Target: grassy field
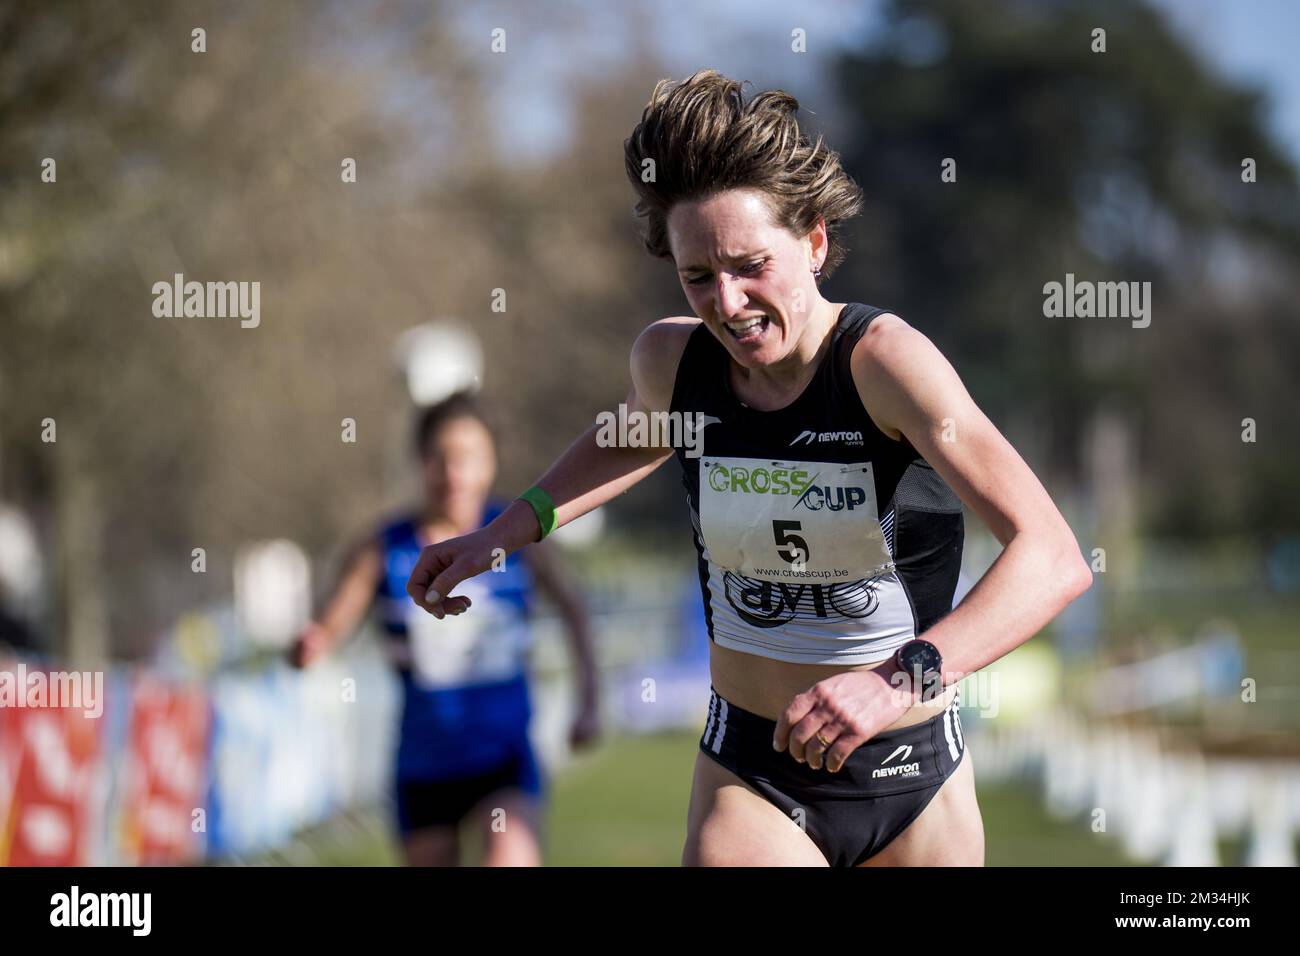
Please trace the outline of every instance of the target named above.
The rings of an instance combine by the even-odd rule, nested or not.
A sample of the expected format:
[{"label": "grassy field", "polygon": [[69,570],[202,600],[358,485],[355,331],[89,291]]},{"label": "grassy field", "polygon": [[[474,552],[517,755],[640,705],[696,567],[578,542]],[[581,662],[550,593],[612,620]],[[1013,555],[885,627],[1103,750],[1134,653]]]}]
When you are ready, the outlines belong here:
[{"label": "grassy field", "polygon": [[[545,851],[548,866],[677,866],[680,860],[690,782],[698,736],[692,732],[618,739],[577,761],[552,783]],[[1127,863],[1111,841],[1096,836],[1081,825],[1061,825],[1047,818],[1036,795],[1018,789],[979,785],[979,799],[986,831],[986,861],[989,866],[1120,865]],[[289,848],[247,862],[296,865],[391,865],[398,862],[382,810],[352,812],[303,835]],[[977,743],[971,746],[978,762]]]}]

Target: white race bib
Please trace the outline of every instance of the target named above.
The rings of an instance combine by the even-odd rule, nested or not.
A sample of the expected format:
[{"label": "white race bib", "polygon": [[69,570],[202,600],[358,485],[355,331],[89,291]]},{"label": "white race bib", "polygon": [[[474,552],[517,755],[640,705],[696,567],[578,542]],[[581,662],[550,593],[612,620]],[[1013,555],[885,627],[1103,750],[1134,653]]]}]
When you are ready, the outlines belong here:
[{"label": "white race bib", "polygon": [[700,461],[700,528],[713,562],[723,569],[762,580],[822,583],[851,582],[871,578],[894,567],[879,520],[871,462],[851,464],[705,456]]},{"label": "white race bib", "polygon": [[457,615],[446,615],[441,621],[412,603],[407,607],[406,620],[411,657],[412,674],[416,683],[428,689],[505,681],[518,675],[521,668],[520,654],[527,629],[525,622],[506,619],[494,611],[489,589],[471,579],[456,587],[456,595],[468,597],[473,602],[471,608]]}]

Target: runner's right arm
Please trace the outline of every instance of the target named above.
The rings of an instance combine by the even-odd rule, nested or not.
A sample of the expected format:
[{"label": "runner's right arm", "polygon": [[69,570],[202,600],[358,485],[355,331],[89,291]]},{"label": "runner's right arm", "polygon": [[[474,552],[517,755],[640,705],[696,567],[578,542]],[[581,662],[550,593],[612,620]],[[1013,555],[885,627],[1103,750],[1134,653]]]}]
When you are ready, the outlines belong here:
[{"label": "runner's right arm", "polygon": [[372,603],[382,567],[382,557],[378,538],[368,537],[352,548],[320,614],[304,628],[297,638],[291,658],[295,666],[307,666],[328,653],[356,629]]},{"label": "runner's right arm", "polygon": [[[470,606],[466,599],[448,594],[461,582],[491,567],[494,557],[509,554],[539,539],[540,527],[530,504],[516,500],[484,529],[424,548],[408,582],[407,592],[416,603],[440,619],[446,613],[460,613]],[[578,438],[536,482],[555,501],[557,529],[613,499],[650,474],[672,455],[673,449],[661,446],[639,447],[603,447],[596,442],[602,426],[594,425]],[[669,410],[677,367],[687,339],[700,320],[671,318],[655,322],[640,334],[632,348],[630,363],[632,385],[627,398],[627,412],[650,413]],[[432,601],[425,598],[431,588],[436,595]]]}]

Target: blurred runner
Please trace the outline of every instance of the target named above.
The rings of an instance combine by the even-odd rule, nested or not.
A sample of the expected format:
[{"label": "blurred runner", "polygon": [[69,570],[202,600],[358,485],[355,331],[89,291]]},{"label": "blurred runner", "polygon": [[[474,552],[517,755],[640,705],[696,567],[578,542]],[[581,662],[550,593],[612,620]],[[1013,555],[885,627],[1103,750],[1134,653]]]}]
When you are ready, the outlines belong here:
[{"label": "blurred runner", "polygon": [[578,672],[579,702],[569,741],[576,747],[592,741],[598,733],[597,683],[587,615],[580,598],[559,567],[549,544],[526,548],[465,583],[462,594],[475,605],[476,614],[456,621],[435,622],[406,596],[406,581],[425,546],[484,527],[506,507],[488,495],[496,473],[495,440],[479,405],[469,394],[459,393],[424,411],[417,430],[417,447],[423,466],[427,500],[422,511],[388,523],[354,548],[322,613],[298,638],[293,656],[300,667],[310,665],[352,633],[377,599],[391,657],[401,673],[403,701],[395,780],[399,827],[407,865],[456,865],[461,861],[459,827],[468,818],[485,835],[485,865],[541,865],[540,810],[545,785],[527,732],[532,710],[525,661],[531,641],[529,618],[534,583],[555,603],[564,622]]}]

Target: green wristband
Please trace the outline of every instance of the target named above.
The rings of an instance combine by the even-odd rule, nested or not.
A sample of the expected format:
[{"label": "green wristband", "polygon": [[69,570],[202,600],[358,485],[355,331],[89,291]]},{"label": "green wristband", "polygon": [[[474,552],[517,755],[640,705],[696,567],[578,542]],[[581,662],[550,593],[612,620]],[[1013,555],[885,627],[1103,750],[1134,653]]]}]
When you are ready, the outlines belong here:
[{"label": "green wristband", "polygon": [[541,528],[541,540],[555,530],[556,524],[556,514],[554,502],[545,490],[535,485],[523,492],[516,500],[522,500],[528,503],[532,508]]}]

